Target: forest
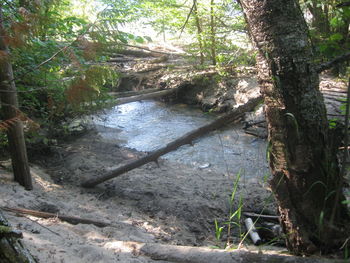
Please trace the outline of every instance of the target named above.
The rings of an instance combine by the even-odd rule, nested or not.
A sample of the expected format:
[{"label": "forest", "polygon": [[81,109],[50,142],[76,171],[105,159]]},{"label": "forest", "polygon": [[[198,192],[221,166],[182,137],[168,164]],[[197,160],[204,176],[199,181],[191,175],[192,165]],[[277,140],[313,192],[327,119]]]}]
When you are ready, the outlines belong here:
[{"label": "forest", "polygon": [[224,262],[287,262],[305,263],[350,262],[349,116],[350,110],[350,2],[345,0],[47,0],[0,0],[0,262],[176,262],[201,263]]}]

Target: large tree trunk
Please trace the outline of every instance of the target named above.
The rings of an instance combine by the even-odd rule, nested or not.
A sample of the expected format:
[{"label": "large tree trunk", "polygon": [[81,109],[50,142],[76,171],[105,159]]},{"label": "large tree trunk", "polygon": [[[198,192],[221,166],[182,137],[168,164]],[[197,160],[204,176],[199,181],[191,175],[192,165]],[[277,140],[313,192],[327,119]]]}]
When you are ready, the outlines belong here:
[{"label": "large tree trunk", "polygon": [[345,207],[340,204],[344,197],[340,192],[340,200],[335,204],[336,193],[339,189],[340,176],[334,148],[330,146],[330,139],[324,102],[318,87],[319,83],[316,67],[312,63],[312,52],[307,34],[307,27],[297,1],[293,0],[240,0],[248,24],[251,37],[258,51],[258,70],[261,88],[266,105],[266,116],[268,124],[269,147],[268,145],[269,164],[272,174],[271,186],[277,200],[283,228],[286,235],[288,249],[297,254],[310,254],[319,250],[324,251],[335,247],[339,248],[343,239],[347,234],[344,230],[345,224],[349,218]]}]

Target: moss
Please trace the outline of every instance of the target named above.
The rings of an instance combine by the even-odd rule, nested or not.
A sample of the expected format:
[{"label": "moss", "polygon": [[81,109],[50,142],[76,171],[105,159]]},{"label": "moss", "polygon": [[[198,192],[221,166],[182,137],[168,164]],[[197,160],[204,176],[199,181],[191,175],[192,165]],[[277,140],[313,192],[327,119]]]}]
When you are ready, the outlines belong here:
[{"label": "moss", "polygon": [[0,225],[0,237],[4,234],[10,233],[12,231],[11,227],[7,226]]}]

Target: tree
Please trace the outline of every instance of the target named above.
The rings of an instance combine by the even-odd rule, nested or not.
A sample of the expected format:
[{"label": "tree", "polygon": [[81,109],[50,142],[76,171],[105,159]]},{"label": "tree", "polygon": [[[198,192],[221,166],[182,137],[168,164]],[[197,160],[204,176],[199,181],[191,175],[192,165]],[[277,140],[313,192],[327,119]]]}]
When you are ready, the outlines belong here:
[{"label": "tree", "polygon": [[312,48],[308,38],[307,26],[297,0],[240,0],[248,24],[250,36],[258,51],[257,62],[261,91],[264,97],[269,139],[268,152],[270,169],[272,174],[271,187],[276,198],[281,218],[282,226],[286,235],[287,247],[296,254],[311,254],[317,251],[326,252],[333,248],[339,248],[349,234],[349,229],[345,227],[349,221],[348,211],[341,203],[344,199],[336,155],[337,144],[329,128],[323,98],[318,88],[319,80],[313,60]]},{"label": "tree", "polygon": [[1,106],[3,113],[4,120],[10,123],[10,126],[7,130],[7,135],[9,143],[13,170],[15,179],[18,182],[28,190],[32,190],[32,182],[28,162],[22,122],[18,117],[18,102],[12,67],[10,60],[9,50],[4,37],[7,35],[2,23],[3,19],[2,12],[2,6],[0,3],[0,79],[1,101]]}]

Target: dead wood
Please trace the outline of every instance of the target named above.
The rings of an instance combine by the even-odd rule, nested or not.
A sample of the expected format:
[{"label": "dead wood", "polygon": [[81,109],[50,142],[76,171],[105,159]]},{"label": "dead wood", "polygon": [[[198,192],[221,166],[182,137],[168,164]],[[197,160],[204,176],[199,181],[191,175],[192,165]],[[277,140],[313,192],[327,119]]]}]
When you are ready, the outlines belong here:
[{"label": "dead wood", "polygon": [[133,58],[115,57],[117,58],[111,58],[106,62],[113,63],[119,63],[126,62],[135,61],[135,59]]},{"label": "dead wood", "polygon": [[308,258],[304,257],[299,257],[288,255],[281,255],[269,253],[268,251],[259,250],[259,253],[245,250],[237,250],[229,251],[217,249],[169,245],[164,245],[153,243],[149,243],[143,244],[134,245],[134,247],[138,248],[142,254],[156,260],[160,260],[172,262],[191,263],[213,263],[211,262],[219,263],[238,262],[261,263],[269,263],[273,262],[284,263],[344,263],[349,261],[343,260],[328,259],[319,257],[312,257]]},{"label": "dead wood", "polygon": [[137,101],[152,99],[158,98],[160,97],[167,96],[173,94],[178,91],[179,88],[175,88],[171,89],[168,89],[154,92],[150,93],[133,96],[126,97],[122,98],[118,98],[116,103],[115,104],[115,105],[119,105]]},{"label": "dead wood", "polygon": [[243,215],[248,217],[259,218],[266,219],[277,220],[277,221],[279,220],[279,216],[275,215],[267,215],[251,212],[243,212]]},{"label": "dead wood", "polygon": [[265,139],[267,138],[267,132],[265,132],[266,130],[265,128],[264,130],[260,132],[257,130],[250,130],[246,129],[244,132],[247,134],[254,136],[258,138]]},{"label": "dead wood", "polygon": [[125,173],[141,166],[147,163],[152,162],[157,162],[158,158],[163,155],[170,152],[175,150],[183,145],[190,144],[194,141],[193,140],[209,132],[219,128],[238,119],[243,116],[245,112],[250,111],[256,107],[262,100],[261,96],[250,100],[245,104],[229,112],[212,122],[197,129],[187,133],[181,137],[169,143],[164,147],[154,151],[150,153],[146,156],[134,161],[132,161],[125,165],[111,171],[102,177],[94,178],[82,183],[82,186],[85,187],[90,188],[103,182],[119,176]]},{"label": "dead wood", "polygon": [[1,207],[2,210],[15,213],[29,215],[42,218],[57,218],[63,221],[67,222],[71,224],[80,224],[78,223],[85,224],[92,224],[98,227],[102,227],[111,226],[111,224],[104,222],[88,219],[77,217],[63,215],[52,213],[45,212],[34,210],[19,208]]},{"label": "dead wood", "polygon": [[134,73],[138,73],[138,74],[142,73],[146,73],[159,70],[167,67],[167,65],[157,65],[157,66],[145,68],[137,71]]},{"label": "dead wood", "polygon": [[147,94],[156,92],[164,90],[164,89],[155,88],[153,89],[147,89],[136,91],[137,90],[133,91],[117,92],[110,92],[108,93],[111,97],[112,96],[119,98],[123,98],[133,96]]},{"label": "dead wood", "polygon": [[168,56],[164,55],[165,56],[162,56],[158,58],[153,59],[149,61],[148,62],[148,63],[153,64],[160,63],[164,62],[168,60]]},{"label": "dead wood", "polygon": [[350,52],[348,52],[335,58],[334,59],[327,62],[319,65],[316,69],[317,72],[320,73],[326,70],[331,68],[337,64],[350,60]]}]

